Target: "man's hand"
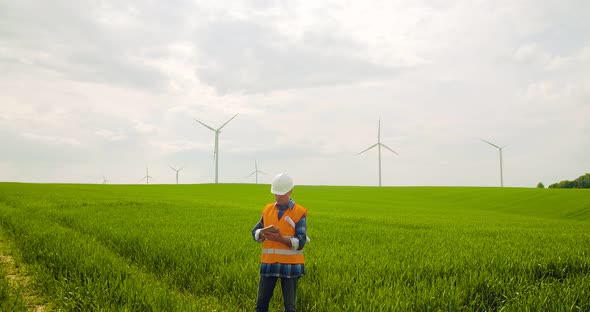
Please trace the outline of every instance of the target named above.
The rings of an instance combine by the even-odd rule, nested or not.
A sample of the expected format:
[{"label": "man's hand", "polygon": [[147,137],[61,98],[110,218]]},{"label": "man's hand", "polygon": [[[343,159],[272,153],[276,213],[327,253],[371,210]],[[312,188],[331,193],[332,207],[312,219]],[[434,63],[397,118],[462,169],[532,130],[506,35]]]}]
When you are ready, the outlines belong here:
[{"label": "man's hand", "polygon": [[279,232],[268,232],[264,233],[261,233],[260,235],[262,239],[267,239],[273,241],[279,242],[291,247],[291,240],[287,237],[282,236]]},{"label": "man's hand", "polygon": [[272,241],[276,241],[280,242],[282,237],[279,232],[268,232],[264,233],[261,233],[261,236],[265,239],[271,240]]}]

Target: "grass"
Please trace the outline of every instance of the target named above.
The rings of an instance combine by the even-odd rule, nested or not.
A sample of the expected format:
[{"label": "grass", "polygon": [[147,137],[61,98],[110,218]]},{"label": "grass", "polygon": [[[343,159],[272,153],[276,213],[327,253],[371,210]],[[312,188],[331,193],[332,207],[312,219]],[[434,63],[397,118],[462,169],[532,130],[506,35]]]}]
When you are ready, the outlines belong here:
[{"label": "grass", "polygon": [[[310,243],[306,248],[307,275],[300,282],[298,306],[301,311],[405,311],[409,310],[484,311],[590,310],[590,192],[586,190],[491,188],[404,187],[400,188],[297,186],[293,194],[295,200],[309,209],[308,219]],[[48,297],[54,307],[66,311],[92,310],[115,311],[245,311],[253,309],[257,288],[260,245],[252,241],[250,231],[257,222],[264,204],[273,200],[266,185],[73,185],[0,183],[0,228],[23,256],[21,260],[30,267],[35,287]],[[272,310],[281,310],[281,297],[274,296]]]},{"label": "grass", "polygon": [[23,286],[18,281],[15,274],[16,272],[12,251],[10,250],[9,243],[3,235],[0,235],[0,311],[26,311],[27,309],[23,293]]},{"label": "grass", "polygon": [[4,268],[0,268],[0,274],[4,274],[0,282],[0,311],[26,311],[26,306],[21,296],[19,289],[11,286],[9,281],[7,277],[7,272]]}]

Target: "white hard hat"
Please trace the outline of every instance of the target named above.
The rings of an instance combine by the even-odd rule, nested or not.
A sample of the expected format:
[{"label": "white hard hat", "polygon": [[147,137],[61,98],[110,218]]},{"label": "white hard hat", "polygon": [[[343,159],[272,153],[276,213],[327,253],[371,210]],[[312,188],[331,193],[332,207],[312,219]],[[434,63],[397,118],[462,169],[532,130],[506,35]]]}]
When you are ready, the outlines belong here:
[{"label": "white hard hat", "polygon": [[286,173],[279,173],[273,180],[271,186],[271,193],[277,195],[283,195],[287,193],[292,190],[294,186],[293,179]]}]

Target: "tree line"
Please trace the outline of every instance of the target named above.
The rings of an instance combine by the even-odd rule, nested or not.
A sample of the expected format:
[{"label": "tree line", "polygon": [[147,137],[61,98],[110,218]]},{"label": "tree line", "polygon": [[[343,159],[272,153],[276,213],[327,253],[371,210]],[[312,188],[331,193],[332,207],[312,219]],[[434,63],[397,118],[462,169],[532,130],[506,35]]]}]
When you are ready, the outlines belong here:
[{"label": "tree line", "polygon": [[590,173],[586,173],[586,174],[572,181],[566,180],[556,183],[550,185],[549,188],[590,188]]}]

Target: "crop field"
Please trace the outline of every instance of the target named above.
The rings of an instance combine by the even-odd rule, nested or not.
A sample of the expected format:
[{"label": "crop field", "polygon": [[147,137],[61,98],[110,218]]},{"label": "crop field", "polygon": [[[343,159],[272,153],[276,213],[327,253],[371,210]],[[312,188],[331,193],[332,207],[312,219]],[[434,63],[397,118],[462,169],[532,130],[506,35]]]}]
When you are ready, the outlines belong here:
[{"label": "crop field", "polygon": [[[590,311],[590,190],[550,189],[434,187],[355,187],[297,186],[293,193],[294,200],[308,209],[308,234],[312,242],[305,247],[307,275],[300,280],[297,301],[299,311]],[[0,283],[0,306],[21,310],[43,305],[44,311],[252,311],[255,305],[261,245],[252,240],[250,232],[259,219],[263,205],[274,200],[267,185],[81,185],[0,183],[0,232],[4,246],[0,250],[25,272],[29,281],[26,288],[15,286],[5,278]],[[282,299],[278,286],[270,308],[274,311],[282,311]],[[27,296],[22,290],[32,289],[38,296]],[[3,266],[0,271],[4,276],[9,269]]]}]

